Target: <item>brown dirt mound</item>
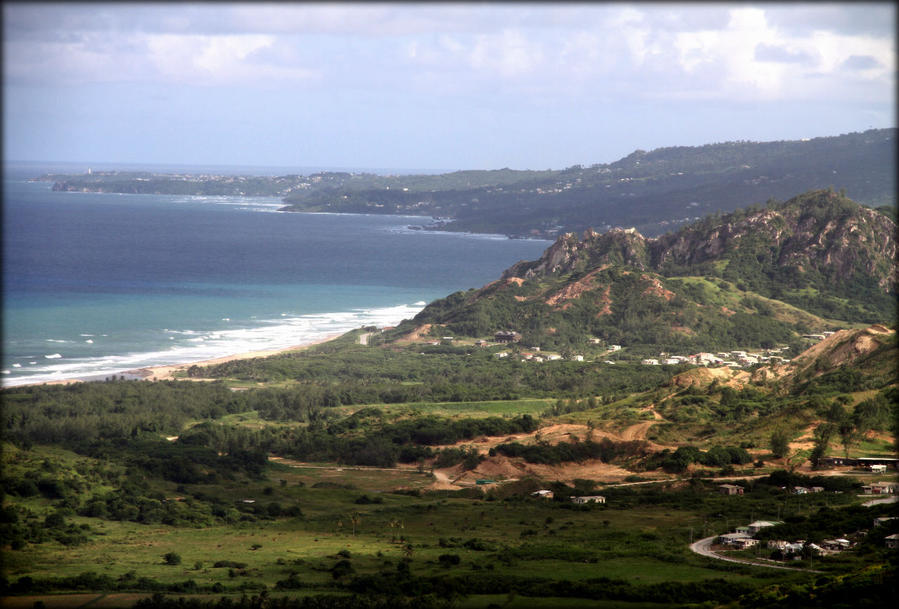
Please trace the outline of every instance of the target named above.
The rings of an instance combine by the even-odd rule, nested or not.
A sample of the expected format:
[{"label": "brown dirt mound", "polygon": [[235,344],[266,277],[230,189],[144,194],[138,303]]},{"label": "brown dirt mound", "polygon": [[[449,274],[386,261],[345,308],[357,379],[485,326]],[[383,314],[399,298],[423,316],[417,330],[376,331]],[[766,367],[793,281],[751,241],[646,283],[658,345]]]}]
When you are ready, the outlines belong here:
[{"label": "brown dirt mound", "polygon": [[493,457],[489,457],[478,466],[474,471],[484,478],[516,478],[522,475],[522,468],[518,465],[512,462],[508,457],[502,455],[498,455]]},{"label": "brown dirt mound", "polygon": [[708,385],[715,381],[722,385],[725,385],[737,389],[741,389],[745,383],[749,381],[750,374],[744,371],[739,371],[724,367],[707,368],[697,367],[675,376],[672,380],[673,385],[680,388],[685,388],[693,386],[703,386]]},{"label": "brown dirt mound", "polygon": [[553,466],[537,464],[523,464],[524,475],[532,475],[545,480],[552,480],[570,483],[576,479],[586,479],[601,480],[605,482],[620,481],[634,473],[614,465],[604,463],[598,460],[581,463],[572,463],[559,466]]},{"label": "brown dirt mound", "polygon": [[797,369],[802,369],[812,365],[817,361],[822,359],[831,368],[835,368],[852,361],[877,349],[881,343],[874,337],[892,334],[896,331],[878,324],[861,330],[841,330],[814,345],[795,358],[793,362]]}]

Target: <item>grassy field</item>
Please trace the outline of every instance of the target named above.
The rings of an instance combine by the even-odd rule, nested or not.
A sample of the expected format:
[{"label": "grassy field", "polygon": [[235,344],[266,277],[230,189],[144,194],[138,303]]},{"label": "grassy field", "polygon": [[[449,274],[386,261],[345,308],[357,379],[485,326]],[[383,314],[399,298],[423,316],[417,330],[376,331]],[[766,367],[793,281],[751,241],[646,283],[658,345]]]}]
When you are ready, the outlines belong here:
[{"label": "grassy field", "polygon": [[[12,581],[25,576],[38,580],[95,572],[126,580],[131,573],[165,583],[193,580],[200,586],[220,584],[226,591],[249,581],[272,587],[292,573],[310,588],[327,592],[334,586],[331,570],[346,552],[356,574],[376,573],[410,557],[412,572],[420,576],[486,573],[533,577],[561,577],[571,580],[605,577],[647,584],[673,580],[685,582],[721,577],[736,581],[755,578],[752,569],[727,567],[691,554],[687,549],[692,526],[697,536],[704,526],[713,526],[702,509],[679,509],[650,505],[569,510],[570,505],[541,500],[487,501],[450,493],[400,494],[385,491],[396,487],[424,488],[431,476],[414,471],[360,470],[332,466],[290,467],[280,464],[269,467],[267,479],[181,487],[181,494],[239,502],[300,506],[302,517],[260,518],[224,525],[201,527],[150,525],[72,516],[71,521],[92,531],[88,543],[68,547],[55,542],[28,545],[5,556],[6,577]],[[443,554],[457,554],[460,563],[447,570],[438,559]],[[163,557],[170,552],[180,555],[180,565],[166,564]],[[240,568],[213,567],[218,560],[246,564]],[[45,500],[33,499],[27,503],[37,511]],[[53,452],[63,463],[74,456]],[[161,487],[167,495],[178,491]]]}]

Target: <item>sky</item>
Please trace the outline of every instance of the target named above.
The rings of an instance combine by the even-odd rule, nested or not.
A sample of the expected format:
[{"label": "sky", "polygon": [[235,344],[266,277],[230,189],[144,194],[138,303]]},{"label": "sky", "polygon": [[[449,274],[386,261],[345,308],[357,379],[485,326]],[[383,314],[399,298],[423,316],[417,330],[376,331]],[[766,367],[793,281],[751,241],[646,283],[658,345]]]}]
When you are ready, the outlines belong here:
[{"label": "sky", "polygon": [[740,140],[765,141],[811,138],[896,126],[896,9],[894,3],[457,3],[132,3],[3,3],[3,159],[21,161],[407,169],[441,171],[464,169],[544,169],[612,162],[636,150]]}]

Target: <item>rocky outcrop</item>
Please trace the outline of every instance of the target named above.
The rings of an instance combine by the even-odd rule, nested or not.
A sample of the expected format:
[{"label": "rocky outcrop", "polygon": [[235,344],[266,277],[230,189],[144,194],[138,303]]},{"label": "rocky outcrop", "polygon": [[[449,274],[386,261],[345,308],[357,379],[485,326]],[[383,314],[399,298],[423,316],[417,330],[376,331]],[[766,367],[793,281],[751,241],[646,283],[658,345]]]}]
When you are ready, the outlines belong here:
[{"label": "rocky outcrop", "polygon": [[827,189],[804,194],[787,202],[765,208],[708,218],[674,233],[653,239],[644,237],[633,229],[614,229],[603,234],[588,230],[580,239],[573,233],[563,234],[535,261],[518,263],[503,274],[504,278],[530,278],[591,270],[604,264],[661,272],[672,266],[682,269],[726,259],[742,248],[768,259],[770,264],[783,268],[791,267],[800,273],[817,272],[829,280],[840,282],[851,281],[858,274],[873,275],[884,292],[895,292],[899,277],[895,262],[897,253],[896,224],[880,212],[857,205],[840,194]]}]

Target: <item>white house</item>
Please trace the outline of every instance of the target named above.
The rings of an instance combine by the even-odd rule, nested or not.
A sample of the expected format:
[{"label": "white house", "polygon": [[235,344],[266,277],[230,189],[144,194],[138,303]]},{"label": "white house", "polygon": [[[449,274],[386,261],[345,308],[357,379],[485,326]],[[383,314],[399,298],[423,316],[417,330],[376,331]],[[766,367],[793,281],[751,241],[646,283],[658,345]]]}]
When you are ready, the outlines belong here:
[{"label": "white house", "polygon": [[577,504],[598,503],[605,504],[606,500],[604,496],[580,496],[578,497],[572,497],[571,499],[573,503]]},{"label": "white house", "polygon": [[554,495],[553,491],[544,489],[542,489],[531,493],[531,496],[547,499],[552,499]]},{"label": "white house", "polygon": [[754,535],[764,528],[774,526],[782,523],[777,521],[766,521],[761,520],[753,522],[747,525],[747,530],[750,535]]}]

